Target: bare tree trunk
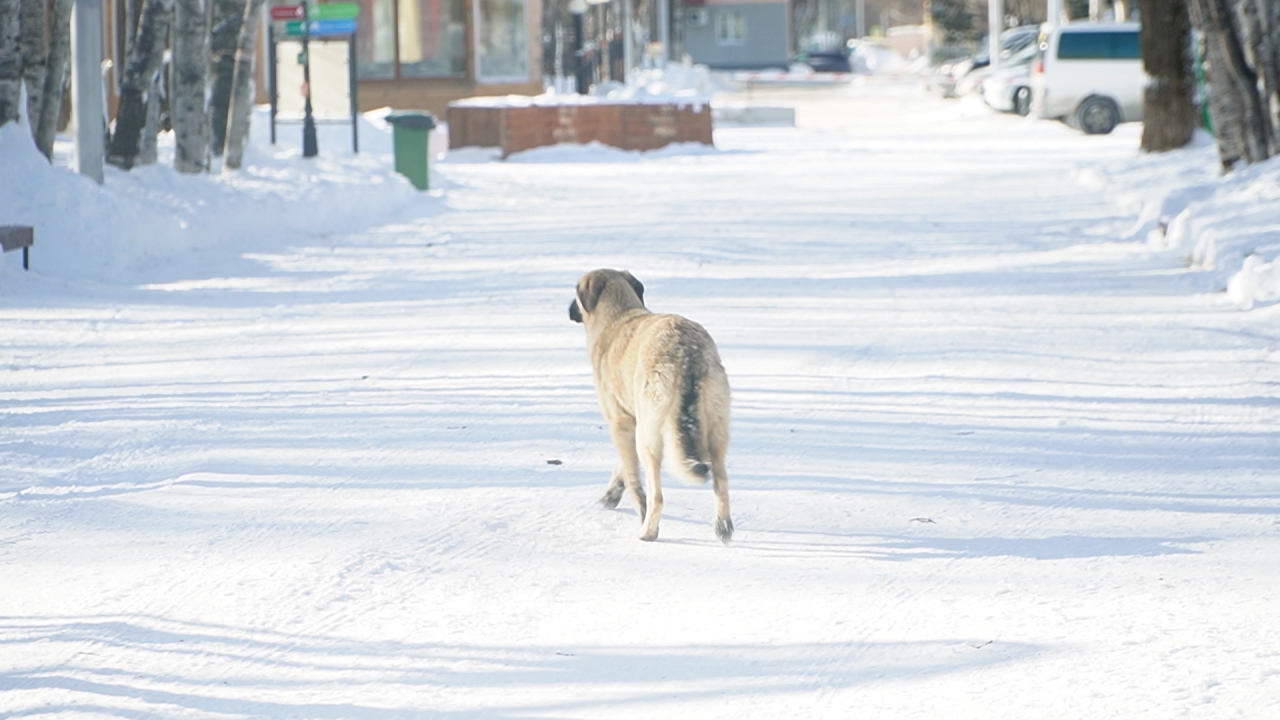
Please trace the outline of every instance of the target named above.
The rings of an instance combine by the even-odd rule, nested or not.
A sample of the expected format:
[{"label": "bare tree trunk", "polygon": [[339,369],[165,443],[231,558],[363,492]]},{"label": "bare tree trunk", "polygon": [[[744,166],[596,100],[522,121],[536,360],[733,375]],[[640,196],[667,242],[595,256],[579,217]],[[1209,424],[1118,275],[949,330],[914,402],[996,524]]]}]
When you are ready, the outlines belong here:
[{"label": "bare tree trunk", "polygon": [[211,71],[211,93],[209,110],[211,131],[210,146],[213,156],[221,157],[224,152],[230,102],[234,77],[236,52],[241,27],[245,13],[246,0],[212,0],[211,52],[213,65]]},{"label": "bare tree trunk", "polygon": [[228,113],[227,141],[225,167],[229,169],[237,169],[242,165],[244,147],[249,133],[252,108],[252,85],[257,27],[264,0],[249,0],[246,6],[237,49],[233,87]]},{"label": "bare tree trunk", "polygon": [[171,98],[171,114],[175,137],[174,167],[180,172],[192,174],[208,171],[209,127],[206,103],[207,79],[210,59],[205,0],[176,0],[173,41],[173,78]]},{"label": "bare tree trunk", "polygon": [[1250,64],[1244,43],[1246,37],[1240,25],[1246,25],[1254,7],[1249,0],[1238,0],[1237,8],[1243,12],[1239,16],[1226,0],[1193,0],[1194,17],[1205,40],[1208,59],[1207,74],[1210,98],[1210,111],[1219,140],[1219,152],[1224,168],[1229,169],[1239,160],[1249,163],[1263,161],[1275,153],[1275,134],[1259,88],[1259,72]]},{"label": "bare tree trunk", "polygon": [[163,57],[164,43],[171,16],[173,0],[146,0],[139,22],[138,33],[126,63],[121,84],[120,100],[115,129],[107,159],[109,163],[129,170],[137,162],[142,132],[146,122],[148,100],[153,79],[160,68]]},{"label": "bare tree trunk", "polygon": [[46,0],[22,0],[21,27],[21,41],[24,75],[27,93],[27,114],[34,137],[35,127],[35,120],[39,115],[43,89],[47,55],[46,44]]},{"label": "bare tree trunk", "polygon": [[141,166],[154,165],[157,161],[157,145],[158,135],[162,128],[162,107],[165,93],[163,78],[164,74],[163,67],[152,78],[150,88],[147,95],[146,118],[139,139],[139,151],[135,165]]},{"label": "bare tree trunk", "polygon": [[21,90],[23,82],[23,68],[21,46],[21,0],[0,0],[0,127],[12,121],[17,121],[20,115]]},{"label": "bare tree trunk", "polygon": [[1255,70],[1258,80],[1261,109],[1269,129],[1268,149],[1270,157],[1280,153],[1280,54],[1280,42],[1275,35],[1280,29],[1277,23],[1280,12],[1276,7],[1274,0],[1242,0],[1237,8],[1246,60]]},{"label": "bare tree trunk", "polygon": [[1190,48],[1191,22],[1185,0],[1138,0],[1142,19],[1141,32],[1141,51],[1148,82],[1144,90],[1143,131],[1140,147],[1147,152],[1162,152],[1179,148],[1190,142],[1196,125],[1196,113],[1193,97],[1195,85]]},{"label": "bare tree trunk", "polygon": [[51,6],[52,12],[48,25],[49,33],[49,48],[42,91],[43,98],[38,119],[32,119],[37,146],[44,155],[51,160],[67,82],[70,50],[70,18],[74,0],[54,0]]}]

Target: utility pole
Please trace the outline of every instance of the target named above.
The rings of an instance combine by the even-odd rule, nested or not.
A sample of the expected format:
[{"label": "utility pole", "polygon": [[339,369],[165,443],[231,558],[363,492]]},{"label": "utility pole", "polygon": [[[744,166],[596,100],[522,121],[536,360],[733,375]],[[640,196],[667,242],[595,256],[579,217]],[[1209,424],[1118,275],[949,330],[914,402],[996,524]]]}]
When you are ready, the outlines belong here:
[{"label": "utility pole", "polygon": [[670,4],[671,0],[658,0],[657,4],[658,14],[659,36],[659,42],[662,48],[662,53],[661,60],[663,69],[671,58],[670,41]]},{"label": "utility pole", "polygon": [[1063,4],[1063,0],[1047,0],[1047,13],[1046,17],[1048,25],[1055,26],[1061,24],[1064,18]]},{"label": "utility pole", "polygon": [[988,47],[990,62],[990,67],[993,71],[998,68],[1000,63],[1000,36],[1004,29],[1004,0],[988,0],[988,23],[989,27],[988,38]]},{"label": "utility pole", "polygon": [[78,172],[91,178],[101,185],[104,181],[105,133],[106,123],[103,92],[102,67],[102,0],[76,0],[73,10],[72,29],[72,92],[76,141],[75,164]]}]

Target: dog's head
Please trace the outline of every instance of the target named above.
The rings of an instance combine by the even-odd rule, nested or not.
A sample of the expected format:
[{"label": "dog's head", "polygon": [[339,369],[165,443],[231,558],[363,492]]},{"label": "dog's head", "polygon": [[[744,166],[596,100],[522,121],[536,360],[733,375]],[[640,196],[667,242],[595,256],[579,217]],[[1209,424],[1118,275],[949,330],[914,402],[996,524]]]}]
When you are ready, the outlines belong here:
[{"label": "dog's head", "polygon": [[643,297],[644,289],[643,284],[628,272],[608,269],[598,269],[585,274],[577,283],[576,296],[569,306],[569,318],[575,322],[583,323],[585,317],[596,311],[602,304],[617,312],[644,307]]}]

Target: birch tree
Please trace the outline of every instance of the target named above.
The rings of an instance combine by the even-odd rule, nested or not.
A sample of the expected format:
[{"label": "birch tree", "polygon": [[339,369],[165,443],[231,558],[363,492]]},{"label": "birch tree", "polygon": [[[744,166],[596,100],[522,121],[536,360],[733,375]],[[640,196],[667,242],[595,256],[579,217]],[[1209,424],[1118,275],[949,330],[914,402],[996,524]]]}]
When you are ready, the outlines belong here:
[{"label": "birch tree", "polygon": [[257,22],[264,0],[248,0],[241,26],[236,58],[231,100],[228,111],[225,169],[238,169],[242,163],[244,146],[247,140],[250,125],[252,106],[252,79],[254,64]]},{"label": "birch tree", "polygon": [[121,83],[119,107],[107,159],[109,163],[129,170],[137,163],[143,130],[147,119],[147,108],[153,81],[161,66],[166,36],[172,14],[173,0],[146,0],[141,13],[136,37],[126,62]]},{"label": "birch tree", "polygon": [[213,64],[211,68],[211,92],[209,109],[211,130],[210,143],[213,156],[221,157],[224,152],[230,102],[234,78],[236,54],[241,26],[245,15],[246,0],[212,0],[211,54]]},{"label": "birch tree", "polygon": [[206,0],[176,0],[175,7],[173,41],[173,78],[171,94],[171,117],[175,135],[175,149],[174,166],[180,172],[192,174],[207,171],[210,127],[206,104],[209,61],[209,36],[206,19]]},{"label": "birch tree", "polygon": [[53,150],[59,117],[61,113],[63,96],[67,85],[70,51],[70,17],[74,0],[53,0],[48,23],[49,42],[39,115],[33,119],[33,129],[37,146],[46,157],[52,160]]},{"label": "birch tree", "polygon": [[1146,152],[1160,152],[1181,148],[1191,141],[1196,125],[1196,110],[1193,98],[1195,86],[1191,49],[1191,20],[1185,0],[1138,0],[1142,19],[1140,39],[1143,64],[1148,80],[1144,92],[1143,129],[1140,147]]},{"label": "birch tree", "polygon": [[1219,156],[1224,169],[1229,170],[1240,162],[1250,163],[1259,162],[1275,155],[1280,148],[1280,126],[1276,121],[1277,96],[1276,77],[1278,73],[1274,34],[1276,11],[1268,0],[1191,0],[1192,17],[1204,40],[1207,60],[1206,72],[1210,113],[1218,142]]},{"label": "birch tree", "polygon": [[21,0],[0,0],[0,126],[18,120],[20,113],[21,91],[23,80],[20,19],[21,15]]}]

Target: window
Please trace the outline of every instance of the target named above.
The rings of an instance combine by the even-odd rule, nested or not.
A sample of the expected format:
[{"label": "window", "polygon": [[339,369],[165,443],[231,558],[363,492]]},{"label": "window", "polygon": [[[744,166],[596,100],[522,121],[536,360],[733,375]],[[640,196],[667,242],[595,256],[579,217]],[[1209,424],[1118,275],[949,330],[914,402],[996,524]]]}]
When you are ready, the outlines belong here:
[{"label": "window", "polygon": [[715,37],[717,45],[741,46],[746,44],[746,38],[747,32],[745,15],[740,11],[718,11],[715,16]]},{"label": "window", "polygon": [[497,82],[508,81],[524,81],[529,79],[529,35],[525,9],[525,0],[477,0],[477,55],[478,76],[481,81]]},{"label": "window", "polygon": [[1112,57],[1122,59],[1141,59],[1141,53],[1139,39],[1139,34],[1136,32],[1127,32],[1125,33],[1113,33]]},{"label": "window", "polygon": [[1140,59],[1139,37],[1137,32],[1079,32],[1067,33],[1063,32],[1060,38],[1058,52],[1058,59]]},{"label": "window", "polygon": [[463,75],[466,70],[465,59],[464,0],[357,0],[362,8],[358,20],[357,69],[360,79],[420,78]]}]

